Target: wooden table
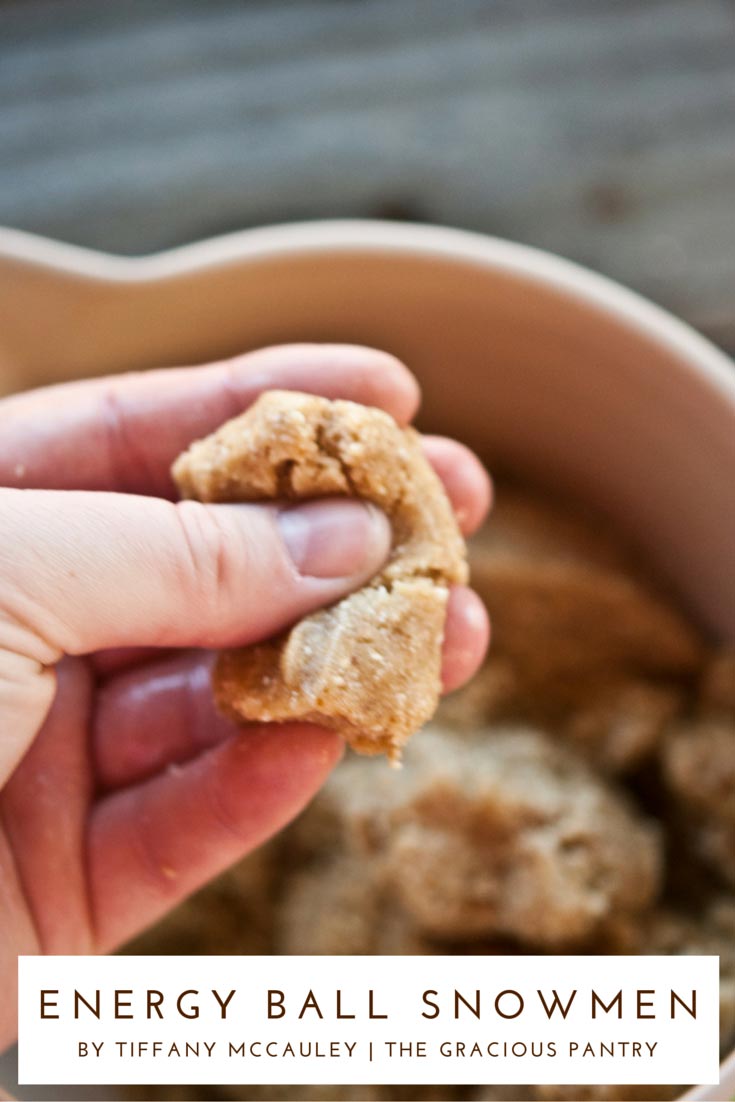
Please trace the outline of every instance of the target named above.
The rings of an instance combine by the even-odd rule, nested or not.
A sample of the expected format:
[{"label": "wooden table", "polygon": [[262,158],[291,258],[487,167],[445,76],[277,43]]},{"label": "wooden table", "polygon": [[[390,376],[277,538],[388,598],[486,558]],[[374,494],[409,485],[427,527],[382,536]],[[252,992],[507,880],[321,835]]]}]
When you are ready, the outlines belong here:
[{"label": "wooden table", "polygon": [[0,4],[0,223],[122,253],[144,252],[245,226],[289,219],[353,215],[428,220],[477,229],[548,248],[616,277],[680,314],[735,351],[735,6],[728,0],[163,0],[17,0]]}]

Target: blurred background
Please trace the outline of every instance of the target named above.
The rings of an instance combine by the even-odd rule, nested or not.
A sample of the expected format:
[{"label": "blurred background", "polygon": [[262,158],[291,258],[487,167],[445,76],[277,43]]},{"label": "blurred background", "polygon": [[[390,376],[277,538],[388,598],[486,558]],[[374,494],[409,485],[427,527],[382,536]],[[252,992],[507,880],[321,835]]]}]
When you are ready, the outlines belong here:
[{"label": "blurred background", "polygon": [[138,254],[257,224],[324,217],[361,216],[437,222],[483,231],[550,249],[619,279],[681,315],[730,351],[735,351],[735,4],[728,0],[155,0],[0,0],[0,223],[111,252]]}]

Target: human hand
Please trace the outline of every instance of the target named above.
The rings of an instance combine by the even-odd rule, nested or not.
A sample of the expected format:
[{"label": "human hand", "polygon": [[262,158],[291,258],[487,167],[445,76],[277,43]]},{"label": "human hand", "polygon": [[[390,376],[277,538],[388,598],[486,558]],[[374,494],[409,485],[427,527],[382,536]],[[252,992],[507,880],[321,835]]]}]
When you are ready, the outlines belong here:
[{"label": "human hand", "polygon": [[[386,353],[346,346],[284,346],[206,367],[158,371],[49,388],[0,401],[0,550],[0,975],[6,992],[14,991],[17,954],[93,952],[111,950],[285,825],[312,797],[342,754],[342,741],[330,731],[300,723],[237,728],[214,712],[209,681],[210,649],[259,641],[365,583],[380,568],[390,548],[387,518],[357,502],[342,500],[294,506],[176,504],[169,464],[188,443],[244,409],[265,389],[292,388],[383,407],[403,424],[415,414],[419,388],[405,368]],[[466,534],[478,527],[489,505],[490,484],[478,461],[463,446],[442,438],[425,438],[426,454],[440,474]],[[489,630],[483,605],[471,591],[457,587],[450,596],[443,657],[443,686],[452,689],[472,675],[484,655]],[[15,1033],[14,1001],[0,1003],[0,1049]]]}]

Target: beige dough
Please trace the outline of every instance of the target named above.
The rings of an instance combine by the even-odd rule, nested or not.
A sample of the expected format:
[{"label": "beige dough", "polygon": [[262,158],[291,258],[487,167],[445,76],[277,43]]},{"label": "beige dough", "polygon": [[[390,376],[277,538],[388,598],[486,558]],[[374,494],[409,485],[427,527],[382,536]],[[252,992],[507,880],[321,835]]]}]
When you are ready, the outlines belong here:
[{"label": "beige dough", "polygon": [[608,924],[633,916],[652,904],[658,893],[662,860],[661,838],[654,824],[640,816],[622,793],[598,777],[564,747],[540,733],[519,728],[483,732],[463,738],[430,725],[409,751],[401,777],[376,778],[366,786],[361,761],[346,763],[330,780],[316,802],[319,829],[331,813],[337,838],[362,861],[363,874],[395,900],[423,937],[457,941],[506,936],[543,949],[576,947],[602,932]]},{"label": "beige dough", "polygon": [[429,941],[421,936],[414,925],[381,888],[377,868],[359,856],[339,853],[324,862],[291,873],[280,901],[274,932],[274,951],[279,954],[344,954],[427,955],[436,950]]},{"label": "beige dough", "polygon": [[238,721],[304,720],[335,728],[358,752],[399,758],[402,745],[435,712],[440,692],[441,651],[449,585],[467,581],[465,546],[441,482],[424,457],[417,432],[400,428],[386,412],[345,401],[333,401],[297,392],[273,391],[263,394],[248,411],[221,427],[215,434],[192,445],[174,464],[173,473],[182,495],[208,502],[303,499],[335,494],[356,496],[375,503],[389,516],[394,534],[390,561],[370,584],[327,609],[310,615],[276,641],[221,653],[213,679],[218,706]]},{"label": "beige dough", "polygon": [[[493,630],[493,642],[481,672],[463,689],[441,702],[440,722],[470,731],[500,721],[532,722],[561,737],[606,772],[625,773],[653,756],[666,726],[675,719],[682,707],[687,687],[693,687],[707,657],[704,642],[673,605],[641,580],[633,568],[625,567],[625,553],[603,532],[531,496],[501,488],[489,523],[469,544],[473,586],[487,605]],[[727,670],[717,667],[711,680],[725,682]]]},{"label": "beige dough", "polygon": [[661,747],[661,762],[664,781],[676,812],[681,817],[686,839],[692,851],[719,875],[729,886],[735,887],[735,719],[724,715],[714,715],[680,722],[671,729]]},{"label": "beige dough", "polygon": [[[245,922],[267,930],[265,953],[501,954],[546,951],[610,953],[699,953],[720,955],[720,1035],[723,1054],[735,1040],[735,922],[733,808],[735,749],[735,652],[715,653],[601,525],[541,495],[499,483],[493,516],[474,544],[473,578],[495,616],[494,642],[483,670],[465,689],[445,697],[434,723],[407,747],[404,769],[397,773],[353,756],[343,762],[305,812],[270,845],[265,887],[238,871],[238,885],[225,877],[167,922],[153,951],[252,952]],[[217,1097],[277,1099],[458,1099],[487,1102],[508,1098],[508,1087],[416,1087],[217,1088]],[[553,1086],[513,1087],[513,1098],[539,1102],[674,1098],[683,1089],[675,1086]],[[160,1097],[165,1088],[146,1088],[145,1098]],[[263,923],[250,915],[255,905],[262,907]],[[224,912],[222,884],[233,915]]]}]

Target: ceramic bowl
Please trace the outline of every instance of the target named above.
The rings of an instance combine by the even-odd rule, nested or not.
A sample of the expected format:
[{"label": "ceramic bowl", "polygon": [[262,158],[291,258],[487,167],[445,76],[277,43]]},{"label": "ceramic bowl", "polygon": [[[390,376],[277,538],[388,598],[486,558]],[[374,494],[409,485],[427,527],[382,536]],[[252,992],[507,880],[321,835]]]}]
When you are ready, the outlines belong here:
[{"label": "ceramic bowl", "polygon": [[[613,282],[546,253],[491,238],[443,228],[374,222],[325,222],[256,229],[138,260],[107,256],[10,231],[0,232],[0,388],[7,390],[75,377],[159,365],[194,363],[276,342],[319,340],[367,343],[395,352],[416,372],[424,392],[421,425],[462,438],[492,464],[541,485],[567,492],[611,517],[618,529],[643,549],[655,569],[672,583],[691,614],[716,637],[735,640],[735,364],[676,318]],[[735,1093],[735,1055],[723,1065],[721,1085],[691,1091],[686,1098],[726,1099]]]}]

